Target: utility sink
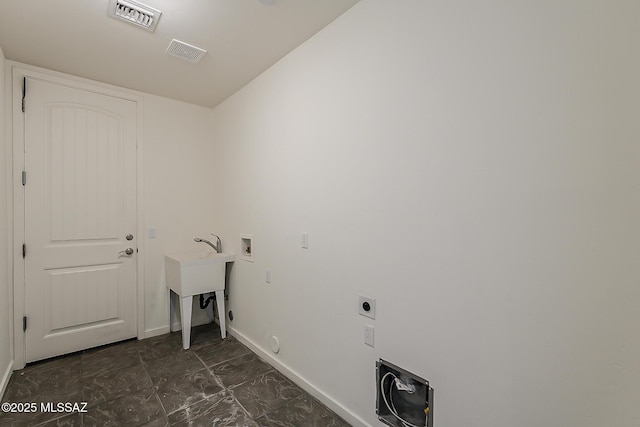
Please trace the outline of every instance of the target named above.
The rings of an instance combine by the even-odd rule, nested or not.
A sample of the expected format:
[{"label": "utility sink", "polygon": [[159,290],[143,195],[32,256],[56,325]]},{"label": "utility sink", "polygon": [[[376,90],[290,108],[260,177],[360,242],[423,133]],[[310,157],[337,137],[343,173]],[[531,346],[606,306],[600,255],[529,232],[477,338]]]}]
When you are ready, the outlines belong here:
[{"label": "utility sink", "polygon": [[180,295],[184,296],[197,295],[218,290],[224,290],[225,286],[225,281],[226,263],[234,261],[236,255],[229,253],[217,253],[213,251],[195,251],[189,252],[169,254],[165,256],[165,270],[168,287]]},{"label": "utility sink", "polygon": [[174,325],[175,307],[177,303],[175,296],[179,296],[182,325],[182,332],[183,348],[188,349],[190,345],[190,333],[193,295],[215,292],[222,339],[226,338],[226,318],[224,294],[226,273],[226,263],[234,261],[236,255],[229,253],[217,253],[213,251],[195,251],[191,252],[175,253],[165,255],[165,271],[167,287],[172,291],[170,311],[170,326]]}]

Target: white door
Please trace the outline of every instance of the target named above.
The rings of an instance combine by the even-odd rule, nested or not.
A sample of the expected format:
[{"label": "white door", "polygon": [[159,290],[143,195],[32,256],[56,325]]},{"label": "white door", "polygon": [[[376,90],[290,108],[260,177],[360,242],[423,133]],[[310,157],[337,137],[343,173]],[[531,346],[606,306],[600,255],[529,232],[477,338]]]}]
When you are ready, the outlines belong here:
[{"label": "white door", "polygon": [[[69,87],[28,77],[25,105],[25,243],[26,361],[34,361],[129,338],[136,336],[136,178],[136,102]],[[128,247],[133,250],[131,254],[124,252]]]}]

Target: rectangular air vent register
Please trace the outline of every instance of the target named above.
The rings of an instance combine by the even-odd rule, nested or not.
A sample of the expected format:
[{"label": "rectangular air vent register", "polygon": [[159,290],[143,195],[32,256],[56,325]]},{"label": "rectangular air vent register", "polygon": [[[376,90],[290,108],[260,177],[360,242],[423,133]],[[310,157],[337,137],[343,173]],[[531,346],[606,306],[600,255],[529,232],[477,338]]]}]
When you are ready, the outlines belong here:
[{"label": "rectangular air vent register", "polygon": [[176,57],[190,61],[188,62],[198,63],[207,52],[206,50],[200,48],[175,39],[173,39],[169,45],[166,51],[167,54]]},{"label": "rectangular air vent register", "polygon": [[151,32],[155,31],[155,29],[162,13],[161,11],[134,0],[110,0],[109,4],[108,15],[145,29]]}]

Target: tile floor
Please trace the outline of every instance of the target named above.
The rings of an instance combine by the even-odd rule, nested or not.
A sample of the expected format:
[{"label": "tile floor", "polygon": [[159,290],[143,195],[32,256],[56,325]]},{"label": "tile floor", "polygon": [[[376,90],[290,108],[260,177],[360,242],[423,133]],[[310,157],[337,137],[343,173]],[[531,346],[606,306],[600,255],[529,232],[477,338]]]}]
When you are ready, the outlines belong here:
[{"label": "tile floor", "polygon": [[181,334],[177,332],[140,341],[134,340],[90,350],[34,364],[14,373],[1,402],[35,402],[40,409],[40,402],[87,402],[86,413],[58,413],[37,411],[33,413],[0,413],[0,426],[291,426],[349,426],[346,422],[260,359],[245,346],[231,336],[221,341],[218,328],[210,324],[192,328],[191,349],[184,351],[181,346]]}]

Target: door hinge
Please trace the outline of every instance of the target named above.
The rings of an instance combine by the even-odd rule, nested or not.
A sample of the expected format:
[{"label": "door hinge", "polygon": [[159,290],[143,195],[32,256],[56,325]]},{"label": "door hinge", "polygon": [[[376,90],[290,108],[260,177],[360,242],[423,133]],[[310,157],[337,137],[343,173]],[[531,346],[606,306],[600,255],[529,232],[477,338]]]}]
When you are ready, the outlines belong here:
[{"label": "door hinge", "polygon": [[26,88],[26,77],[23,77],[22,96],[22,112],[25,112],[25,106]]},{"label": "door hinge", "polygon": [[26,256],[26,244],[23,244],[22,247],[22,255],[24,259]]},{"label": "door hinge", "polygon": [[27,175],[26,171],[22,171],[22,185],[24,186],[26,185]]},{"label": "door hinge", "polygon": [[23,332],[26,331],[27,327],[27,318],[25,315],[23,318]]}]

